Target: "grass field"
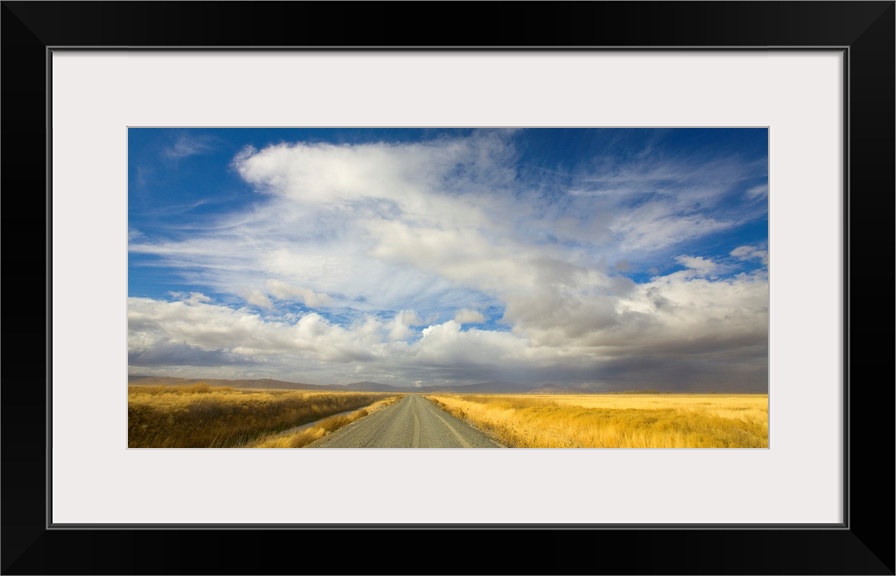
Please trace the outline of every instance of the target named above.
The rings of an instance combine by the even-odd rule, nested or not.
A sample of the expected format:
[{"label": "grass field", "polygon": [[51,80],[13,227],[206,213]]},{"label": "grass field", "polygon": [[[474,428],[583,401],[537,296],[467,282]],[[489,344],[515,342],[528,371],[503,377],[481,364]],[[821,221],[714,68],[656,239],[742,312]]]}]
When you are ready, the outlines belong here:
[{"label": "grass field", "polygon": [[[338,414],[363,408],[394,395],[381,393],[345,392],[314,392],[241,390],[227,387],[213,387],[202,383],[186,386],[128,386],[128,446],[162,448],[187,447],[236,447],[245,446],[260,438]],[[340,423],[332,421],[331,427]]]},{"label": "grass field", "polygon": [[505,446],[531,448],[561,447],[612,448],[768,448],[768,394],[658,394],[527,395],[455,395],[439,394],[426,396],[452,414],[468,421]]}]

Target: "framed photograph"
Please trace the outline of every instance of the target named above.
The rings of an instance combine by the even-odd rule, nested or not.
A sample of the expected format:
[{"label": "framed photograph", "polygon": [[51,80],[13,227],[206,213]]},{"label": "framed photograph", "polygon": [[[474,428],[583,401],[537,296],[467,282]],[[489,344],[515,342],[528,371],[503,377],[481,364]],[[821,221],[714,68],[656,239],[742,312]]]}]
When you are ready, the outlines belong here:
[{"label": "framed photograph", "polygon": [[[497,554],[476,565],[468,555],[437,553],[435,573],[894,573],[893,388],[879,377],[893,372],[889,356],[878,353],[878,328],[858,320],[881,317],[881,302],[892,302],[893,270],[879,263],[882,246],[892,247],[894,201],[894,2],[454,4],[356,4],[314,3],[64,3],[3,3],[4,171],[8,241],[7,302],[32,302],[35,286],[46,286],[46,309],[8,323],[4,399],[3,573],[417,573],[430,571],[385,559],[389,545],[460,547],[479,537],[526,553]],[[205,366],[209,378],[301,382],[358,384],[358,394],[428,384],[449,396],[409,394],[408,404],[434,402],[464,421],[477,401],[452,396],[457,383],[541,393],[562,391],[761,392],[767,412],[754,437],[741,413],[739,437],[667,450],[665,444],[546,450],[507,435],[512,450],[280,450],[138,449],[124,380],[194,374],[183,367]],[[424,39],[397,21],[433,10],[441,15]],[[350,537],[353,551],[337,561],[315,552],[331,540]],[[20,336],[32,325],[46,326],[46,348]],[[472,448],[478,440],[454,430],[453,439]]]},{"label": "framed photograph", "polygon": [[[769,323],[768,242],[768,128],[525,128],[358,128],[178,128],[128,127],[128,448],[176,448],[768,448]],[[831,216],[839,218],[840,186],[827,186]],[[840,175],[817,173],[819,189]],[[327,57],[334,67],[351,66],[351,59]],[[467,75],[484,60],[463,59]],[[389,55],[376,65],[384,68],[400,59]]]}]

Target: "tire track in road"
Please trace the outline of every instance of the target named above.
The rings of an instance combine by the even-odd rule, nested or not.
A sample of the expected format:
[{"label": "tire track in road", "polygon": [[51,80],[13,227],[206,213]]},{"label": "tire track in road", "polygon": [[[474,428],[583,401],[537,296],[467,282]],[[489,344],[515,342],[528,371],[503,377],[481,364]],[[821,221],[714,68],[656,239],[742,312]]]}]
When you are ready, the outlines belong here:
[{"label": "tire track in road", "polygon": [[457,439],[463,447],[471,447],[469,443],[465,439],[440,415],[436,413],[436,416],[446,427]]},{"label": "tire track in road", "polygon": [[414,412],[414,429],[412,447],[420,447],[420,423],[419,416]]}]

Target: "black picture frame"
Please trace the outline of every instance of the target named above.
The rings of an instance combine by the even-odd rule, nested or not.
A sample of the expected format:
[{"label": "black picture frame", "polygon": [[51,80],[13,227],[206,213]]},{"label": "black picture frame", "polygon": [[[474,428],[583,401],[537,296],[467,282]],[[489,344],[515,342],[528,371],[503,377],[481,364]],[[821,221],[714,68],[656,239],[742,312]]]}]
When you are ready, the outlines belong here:
[{"label": "black picture frame", "polygon": [[[523,3],[105,2],[3,2],[2,7],[2,209],[5,319],[3,324],[2,453],[0,570],[5,574],[200,574],[369,573],[800,574],[894,574],[894,399],[892,351],[894,215],[894,2],[527,2]],[[582,48],[587,49],[842,50],[846,53],[844,158],[845,164],[844,326],[845,522],[837,526],[648,526],[587,529],[551,527],[399,526],[286,529],[250,527],[85,527],[65,529],[50,526],[48,514],[48,395],[52,378],[49,350],[52,279],[49,274],[49,52],[62,46],[89,49],[259,49],[281,47],[348,49]],[[431,550],[432,565],[421,565],[403,550]],[[335,556],[327,552],[334,541],[346,551]]]}]

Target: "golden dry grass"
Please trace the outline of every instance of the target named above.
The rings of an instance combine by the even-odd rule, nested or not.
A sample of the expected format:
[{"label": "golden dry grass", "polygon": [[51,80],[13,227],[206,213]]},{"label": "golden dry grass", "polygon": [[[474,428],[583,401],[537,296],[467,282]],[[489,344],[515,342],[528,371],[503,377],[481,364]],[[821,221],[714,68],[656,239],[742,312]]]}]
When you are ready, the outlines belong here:
[{"label": "golden dry grass", "polygon": [[177,447],[230,447],[241,446],[263,435],[284,430],[344,412],[359,409],[390,396],[384,393],[268,391],[241,390],[225,387],[213,387],[201,383],[187,386],[128,386],[128,447],[172,448]]},{"label": "golden dry grass", "polygon": [[440,395],[427,396],[452,414],[468,421],[506,446],[532,448],[561,447],[614,448],[768,448],[768,394],[602,394],[580,395]]},{"label": "golden dry grass", "polygon": [[272,434],[267,435],[247,445],[247,447],[268,448],[301,448],[320,438],[325,436],[342,427],[398,401],[403,396],[394,396],[374,403],[367,407],[348,414],[334,416],[315,422],[310,425],[299,430]]}]

